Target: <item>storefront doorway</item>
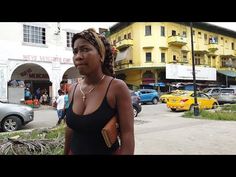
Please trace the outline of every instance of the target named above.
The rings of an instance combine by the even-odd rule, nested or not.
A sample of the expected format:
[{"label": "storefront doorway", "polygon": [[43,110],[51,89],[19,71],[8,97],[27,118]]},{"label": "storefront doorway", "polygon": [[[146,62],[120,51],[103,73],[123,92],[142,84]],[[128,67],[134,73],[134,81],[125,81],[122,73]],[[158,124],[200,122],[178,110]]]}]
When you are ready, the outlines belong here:
[{"label": "storefront doorway", "polygon": [[[28,88],[31,94],[31,98],[34,99],[36,96],[36,91],[39,87],[40,89],[40,93],[42,94],[47,91],[48,97],[48,104],[50,103],[50,99],[52,94],[52,84],[50,80],[49,76],[47,72],[44,68],[37,64],[32,63],[28,63],[18,66],[12,73],[10,81],[8,83],[8,98],[15,99],[11,96],[16,94],[11,92],[16,92],[18,87],[20,91],[21,89],[22,91],[22,87],[26,89]],[[19,98],[15,98],[17,100],[11,100],[15,102],[20,102]],[[13,83],[22,83],[20,84],[11,84]],[[10,89],[13,88],[14,86],[14,89]]]},{"label": "storefront doorway", "polygon": [[79,72],[75,67],[70,67],[70,68],[66,70],[64,74],[61,82],[60,83],[60,90],[61,88],[64,92],[69,91],[69,88],[71,84],[78,82],[79,79],[82,78],[82,74],[81,76]]}]

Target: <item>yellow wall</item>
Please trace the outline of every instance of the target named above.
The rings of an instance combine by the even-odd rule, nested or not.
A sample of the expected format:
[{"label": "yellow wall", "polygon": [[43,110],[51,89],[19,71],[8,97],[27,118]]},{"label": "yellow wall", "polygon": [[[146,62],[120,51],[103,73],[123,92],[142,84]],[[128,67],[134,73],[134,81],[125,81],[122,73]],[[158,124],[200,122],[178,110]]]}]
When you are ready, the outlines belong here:
[{"label": "yellow wall", "polygon": [[[166,53],[166,63],[173,62],[173,55],[176,55],[178,61],[182,61],[182,52],[187,50],[187,58],[188,62],[187,65],[191,65],[192,61],[191,46],[190,27],[180,24],[176,23],[164,22],[137,22],[130,25],[109,37],[111,41],[115,40],[118,41],[118,35],[123,39],[125,34],[131,33],[133,41],[133,64],[126,66],[130,68],[135,67],[140,67],[141,71],[143,66],[143,68],[147,69],[147,67],[160,67],[165,66],[165,63],[161,63],[161,52]],[[226,36],[202,30],[202,29],[193,28],[195,34],[193,37],[195,54],[201,54],[201,61],[203,65],[209,65],[218,69],[223,68],[221,65],[221,61],[222,55],[226,55],[225,57],[229,58],[233,56],[236,57],[236,50],[232,50],[231,43],[234,42],[234,49],[236,49],[236,39],[231,37]],[[183,45],[178,45],[168,44],[168,39],[172,34],[172,30],[176,30],[176,35],[183,35],[183,31],[186,31],[186,40],[187,44]],[[140,74],[137,76],[129,76],[131,74],[137,74],[137,72],[125,70],[121,71],[129,77],[127,81],[136,84],[139,82],[137,81],[133,81],[140,77],[139,83],[141,82],[141,78]],[[218,44],[216,44],[217,50],[211,52],[209,49],[209,37],[218,37]],[[145,26],[149,26],[147,25],[151,25],[152,36],[145,36]],[[145,52],[152,52],[152,62],[146,62],[146,57]],[[161,26],[165,26],[165,37],[161,36]],[[206,40],[204,34],[208,35]],[[215,59],[212,58],[215,57]]]}]

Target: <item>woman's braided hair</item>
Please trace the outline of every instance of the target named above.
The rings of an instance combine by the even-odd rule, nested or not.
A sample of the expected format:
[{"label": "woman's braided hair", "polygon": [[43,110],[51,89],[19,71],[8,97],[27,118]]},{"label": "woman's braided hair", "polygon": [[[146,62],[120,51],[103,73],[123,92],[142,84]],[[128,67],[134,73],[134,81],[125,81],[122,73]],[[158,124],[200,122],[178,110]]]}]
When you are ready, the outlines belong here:
[{"label": "woman's braided hair", "polygon": [[113,67],[114,56],[112,51],[112,47],[110,43],[106,37],[104,35],[97,33],[96,32],[94,29],[90,28],[74,35],[72,39],[72,49],[74,45],[74,44],[77,39],[82,38],[86,40],[97,49],[98,52],[102,58],[103,59],[102,68],[103,73],[110,76],[115,77],[115,73]]}]

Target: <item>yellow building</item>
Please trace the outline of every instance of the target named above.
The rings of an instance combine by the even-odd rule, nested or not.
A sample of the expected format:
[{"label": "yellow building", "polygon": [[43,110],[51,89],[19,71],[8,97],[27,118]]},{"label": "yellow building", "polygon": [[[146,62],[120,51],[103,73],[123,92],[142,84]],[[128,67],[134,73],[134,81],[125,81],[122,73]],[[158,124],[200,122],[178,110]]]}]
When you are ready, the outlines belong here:
[{"label": "yellow building", "polygon": [[[109,38],[112,44],[119,50],[115,60],[115,70],[118,78],[123,79],[128,85],[138,86],[142,84],[145,84],[161,82],[168,82],[165,77],[165,70],[166,64],[175,63],[185,65],[192,65],[191,38],[191,33],[189,23],[185,22],[126,22],[122,23],[118,23],[111,27]],[[206,67],[214,67],[217,71],[217,81],[225,85],[225,76],[229,76],[231,78],[230,82],[235,85],[236,69],[236,32],[209,24],[201,22],[194,23],[193,30],[194,52],[195,65]]]}]

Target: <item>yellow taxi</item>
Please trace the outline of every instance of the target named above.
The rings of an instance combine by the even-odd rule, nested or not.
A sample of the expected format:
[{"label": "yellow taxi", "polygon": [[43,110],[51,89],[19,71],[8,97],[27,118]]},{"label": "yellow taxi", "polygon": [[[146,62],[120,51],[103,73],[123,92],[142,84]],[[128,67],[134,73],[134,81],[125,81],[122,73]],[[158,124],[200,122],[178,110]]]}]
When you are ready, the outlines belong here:
[{"label": "yellow taxi", "polygon": [[[194,92],[192,91],[187,92],[182,94],[177,94],[172,96],[168,98],[167,105],[167,107],[171,109],[172,111],[181,110],[193,110],[194,108]],[[199,109],[212,109],[216,108],[218,104],[217,100],[210,96],[202,92],[197,92],[197,102],[199,106]]]},{"label": "yellow taxi", "polygon": [[160,102],[165,103],[167,103],[169,97],[170,97],[176,94],[181,94],[187,92],[183,90],[174,90],[165,94],[161,95],[160,99],[159,97]]}]

